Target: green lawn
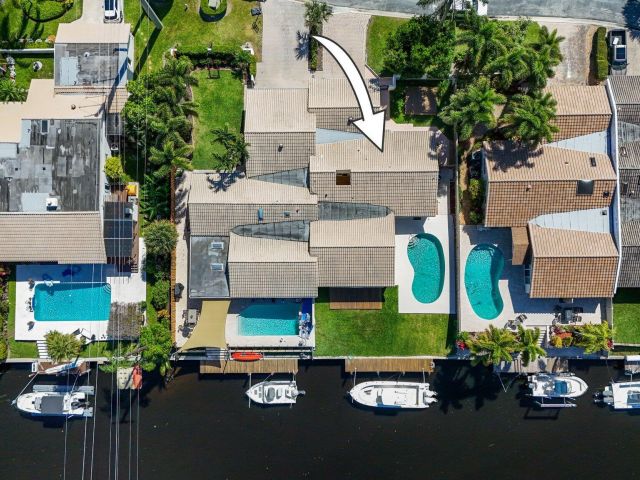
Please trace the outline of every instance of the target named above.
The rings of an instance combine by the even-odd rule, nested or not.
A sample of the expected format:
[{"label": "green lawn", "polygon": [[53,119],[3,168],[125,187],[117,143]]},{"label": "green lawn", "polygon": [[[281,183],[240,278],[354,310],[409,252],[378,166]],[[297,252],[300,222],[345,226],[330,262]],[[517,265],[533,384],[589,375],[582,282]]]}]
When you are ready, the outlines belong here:
[{"label": "green lawn", "polygon": [[[21,87],[28,89],[32,79],[52,79],[54,74],[53,55],[49,56],[27,55],[13,55],[16,62],[16,84]],[[37,72],[34,72],[32,66],[35,61],[40,61],[43,65],[42,69]]]},{"label": "green lawn", "polygon": [[429,355],[443,356],[449,354],[454,344],[457,328],[454,316],[443,314],[399,314],[397,310],[398,300],[398,287],[386,288],[384,295],[385,299],[383,310],[329,310],[328,289],[322,289],[315,305],[316,327],[316,356],[396,356]]},{"label": "green lawn", "polygon": [[15,266],[13,266],[11,275],[9,281],[9,297],[10,309],[8,323],[9,349],[9,358],[37,358],[38,354],[36,344],[35,342],[16,341],[14,338],[15,332],[16,293]]},{"label": "green lawn", "polygon": [[613,314],[614,336],[614,341],[621,343],[633,343],[640,344],[640,289],[620,289],[613,300]]},{"label": "green lawn", "polygon": [[129,348],[132,342],[124,341],[120,341],[120,349],[118,352],[118,343],[114,343],[110,341],[100,341],[85,345],[81,351],[80,357],[85,358],[90,358],[103,357],[110,358],[115,353],[125,353]]},{"label": "green lawn", "polygon": [[243,86],[242,81],[230,71],[212,72],[210,78],[206,69],[195,73],[200,85],[194,88],[194,99],[199,105],[199,115],[195,120],[193,137],[195,146],[193,161],[194,169],[213,169],[212,157],[214,153],[222,153],[223,148],[218,144],[214,143],[213,129],[222,128],[228,123],[230,129],[240,133],[243,105]]},{"label": "green lawn", "polygon": [[[260,17],[251,17],[250,9],[259,3],[242,0],[228,0],[227,12],[224,18],[215,22],[205,22],[199,15],[200,0],[170,1],[164,0],[150,0],[150,4],[165,26],[161,31],[156,31],[152,22],[145,15],[141,15],[142,10],[140,2],[130,1],[125,2],[125,21],[131,24],[135,38],[136,70],[141,72],[142,68],[152,70],[159,67],[163,56],[169,49],[178,45],[202,46],[217,45],[239,46],[248,41],[252,42],[258,62],[260,58],[262,21]],[[188,7],[185,11],[185,3]]]},{"label": "green lawn", "polygon": [[396,30],[398,26],[408,21],[406,18],[400,18],[380,16],[373,16],[370,21],[367,33],[367,63],[378,75],[389,75],[394,72],[384,72],[384,55],[386,48],[386,43],[388,36]]},{"label": "green lawn", "polygon": [[82,13],[82,0],[76,0],[72,8],[59,18],[46,22],[35,22],[23,16],[23,12],[21,8],[18,0],[6,0],[0,10],[0,42],[5,41],[14,42],[21,38],[30,38],[34,40],[40,39],[44,40],[48,37],[57,33],[58,24],[71,22],[79,18]]}]

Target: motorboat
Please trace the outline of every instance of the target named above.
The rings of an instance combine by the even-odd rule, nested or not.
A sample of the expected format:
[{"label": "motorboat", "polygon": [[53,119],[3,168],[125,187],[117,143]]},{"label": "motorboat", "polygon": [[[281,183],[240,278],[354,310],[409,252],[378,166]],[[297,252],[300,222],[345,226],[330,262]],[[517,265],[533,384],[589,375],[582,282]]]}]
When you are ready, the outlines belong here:
[{"label": "motorboat", "polygon": [[349,393],[352,399],[356,402],[362,405],[377,408],[410,409],[421,409],[428,408],[430,404],[437,402],[436,393],[431,390],[428,383],[392,381],[371,381],[361,383],[353,387]]},{"label": "motorboat", "polygon": [[15,402],[17,409],[24,413],[33,416],[56,416],[69,417],[76,416],[89,417],[93,415],[93,408],[89,406],[87,393],[83,391],[52,392],[35,392],[27,393],[18,396]]},{"label": "motorboat", "polygon": [[640,382],[629,381],[631,382],[613,382],[603,390],[603,391],[596,395],[596,401],[609,405],[616,410],[627,410],[640,408]]},{"label": "motorboat", "polygon": [[530,396],[537,398],[549,399],[568,398],[576,398],[582,395],[587,391],[588,387],[585,381],[571,373],[539,373],[528,376],[528,386],[530,390]]},{"label": "motorboat", "polygon": [[298,396],[306,394],[304,390],[298,390],[296,381],[264,381],[251,387],[246,393],[250,400],[256,403],[268,405],[287,404],[295,404]]}]

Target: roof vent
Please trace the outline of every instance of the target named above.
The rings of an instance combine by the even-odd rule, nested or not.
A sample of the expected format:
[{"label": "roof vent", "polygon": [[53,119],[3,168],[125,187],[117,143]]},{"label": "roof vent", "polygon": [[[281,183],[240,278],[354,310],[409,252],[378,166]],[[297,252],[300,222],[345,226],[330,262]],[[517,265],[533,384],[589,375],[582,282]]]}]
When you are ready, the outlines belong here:
[{"label": "roof vent", "polygon": [[597,165],[596,158],[592,156],[589,160],[590,160],[590,163],[592,167],[596,167]]},{"label": "roof vent", "polygon": [[625,157],[629,155],[628,154],[627,150],[625,146],[621,146],[620,149],[620,155]]},{"label": "roof vent", "polygon": [[601,215],[603,216],[607,216],[608,213],[606,209],[604,209],[601,211]]}]

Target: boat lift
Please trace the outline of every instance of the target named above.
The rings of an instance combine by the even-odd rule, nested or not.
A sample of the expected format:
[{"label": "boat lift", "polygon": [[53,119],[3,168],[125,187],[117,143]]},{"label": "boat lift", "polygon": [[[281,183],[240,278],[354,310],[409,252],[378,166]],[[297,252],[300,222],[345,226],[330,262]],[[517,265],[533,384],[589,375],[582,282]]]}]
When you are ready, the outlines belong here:
[{"label": "boat lift", "polygon": [[[562,408],[574,408],[578,405],[570,399],[565,397],[561,399],[557,398],[538,397],[534,397],[531,395],[527,395],[532,398],[535,405],[540,408],[551,408],[555,409]],[[545,399],[549,401],[545,402]],[[556,402],[560,401],[560,403]]]}]

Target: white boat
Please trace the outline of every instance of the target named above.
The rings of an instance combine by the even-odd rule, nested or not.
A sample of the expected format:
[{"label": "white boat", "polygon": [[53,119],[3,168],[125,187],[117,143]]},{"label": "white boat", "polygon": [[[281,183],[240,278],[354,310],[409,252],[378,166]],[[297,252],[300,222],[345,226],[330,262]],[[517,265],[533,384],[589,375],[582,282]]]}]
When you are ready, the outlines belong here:
[{"label": "white boat", "polygon": [[20,395],[16,400],[16,406],[20,411],[33,416],[61,416],[65,417],[78,416],[92,416],[93,410],[88,403],[88,396],[86,392],[81,391],[59,392],[37,392],[33,392]]},{"label": "white boat", "polygon": [[617,410],[627,410],[640,408],[640,382],[611,382],[600,395],[600,401],[611,406]]},{"label": "white boat", "polygon": [[290,404],[295,404],[298,396],[306,394],[304,390],[298,390],[296,381],[264,381],[253,386],[245,393],[253,402],[267,405]]},{"label": "white boat", "polygon": [[389,381],[372,381],[361,383],[353,387],[349,393],[352,399],[359,404],[371,407],[380,408],[407,409],[421,409],[428,408],[430,404],[437,402],[436,393],[431,390],[428,383]]},{"label": "white boat", "polygon": [[537,374],[528,376],[528,386],[531,391],[530,396],[537,398],[547,399],[560,398],[576,398],[582,395],[587,391],[588,387],[585,381],[571,373],[560,373],[556,374],[550,373],[539,373]]}]

